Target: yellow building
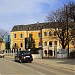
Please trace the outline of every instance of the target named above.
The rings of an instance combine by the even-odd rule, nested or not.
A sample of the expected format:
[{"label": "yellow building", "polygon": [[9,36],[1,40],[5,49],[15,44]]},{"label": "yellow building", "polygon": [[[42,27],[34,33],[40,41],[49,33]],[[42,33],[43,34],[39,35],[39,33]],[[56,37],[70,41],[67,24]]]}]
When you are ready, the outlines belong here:
[{"label": "yellow building", "polygon": [[5,50],[5,41],[4,43],[1,37],[0,39],[0,50]]},{"label": "yellow building", "polygon": [[[12,28],[11,35],[11,48],[18,48],[25,49],[25,38],[28,38],[31,33],[33,36],[34,41],[35,39],[35,47],[37,48],[41,47],[41,43],[40,45],[41,41],[42,41],[43,53],[45,49],[46,50],[50,50],[54,51],[56,49],[60,49],[61,48],[60,41],[57,35],[56,34],[55,30],[53,26],[54,25],[50,25],[47,23],[35,23],[37,24],[23,25],[17,25]],[[69,46],[74,47],[74,41],[71,41],[70,43],[71,45]],[[42,37],[41,36],[42,33]],[[42,38],[42,40],[40,39]]]},{"label": "yellow building", "polygon": [[5,50],[5,42],[2,42],[1,45],[1,50]]}]

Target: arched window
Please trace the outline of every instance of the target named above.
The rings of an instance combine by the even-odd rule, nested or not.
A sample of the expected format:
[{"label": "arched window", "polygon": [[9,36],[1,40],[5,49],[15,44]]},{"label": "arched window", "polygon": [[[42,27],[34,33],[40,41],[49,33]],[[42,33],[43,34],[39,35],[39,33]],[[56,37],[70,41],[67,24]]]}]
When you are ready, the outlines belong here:
[{"label": "arched window", "polygon": [[14,38],[16,38],[16,34],[14,34]]},{"label": "arched window", "polygon": [[20,37],[21,38],[23,38],[23,34],[21,32]]},{"label": "arched window", "polygon": [[52,47],[52,41],[49,41],[49,46]]},{"label": "arched window", "polygon": [[45,40],[44,45],[45,46],[47,46],[47,42]]},{"label": "arched window", "polygon": [[16,47],[17,45],[15,42],[14,46]]},{"label": "arched window", "polygon": [[23,43],[20,43],[20,47],[23,47]]}]

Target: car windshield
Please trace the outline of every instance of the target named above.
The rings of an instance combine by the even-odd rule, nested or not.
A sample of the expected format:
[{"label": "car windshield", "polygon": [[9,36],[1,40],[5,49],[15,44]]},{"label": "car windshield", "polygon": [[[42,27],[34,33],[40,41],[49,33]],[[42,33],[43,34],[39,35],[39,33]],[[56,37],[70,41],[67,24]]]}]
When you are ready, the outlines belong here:
[{"label": "car windshield", "polygon": [[22,55],[30,55],[30,51],[20,51],[19,54]]}]

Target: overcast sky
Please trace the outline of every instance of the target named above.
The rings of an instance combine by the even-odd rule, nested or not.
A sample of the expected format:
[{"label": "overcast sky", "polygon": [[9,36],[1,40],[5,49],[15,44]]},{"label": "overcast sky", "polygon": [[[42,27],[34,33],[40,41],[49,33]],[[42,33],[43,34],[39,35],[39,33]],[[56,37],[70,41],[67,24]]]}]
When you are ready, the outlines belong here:
[{"label": "overcast sky", "polygon": [[59,8],[63,5],[62,4],[66,3],[68,0],[0,0],[0,28],[5,29],[3,30],[11,31],[11,30],[14,25],[18,25],[22,24],[20,25],[24,24],[27,25],[25,24],[30,24],[40,22],[45,22],[46,17],[49,13],[50,12]]}]

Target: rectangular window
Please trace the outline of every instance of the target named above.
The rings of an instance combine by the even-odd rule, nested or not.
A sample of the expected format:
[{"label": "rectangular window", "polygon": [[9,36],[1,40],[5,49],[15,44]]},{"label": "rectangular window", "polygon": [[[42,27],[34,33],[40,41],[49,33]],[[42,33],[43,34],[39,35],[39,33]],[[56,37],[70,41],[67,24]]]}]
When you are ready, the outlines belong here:
[{"label": "rectangular window", "polygon": [[16,34],[14,34],[14,38],[16,38]]},{"label": "rectangular window", "polygon": [[41,33],[38,33],[38,37],[40,38],[41,37]]},{"label": "rectangular window", "polygon": [[32,34],[29,34],[29,37],[32,37]]},{"label": "rectangular window", "polygon": [[54,30],[54,36],[58,35],[57,34],[56,30],[55,32]]},{"label": "rectangular window", "polygon": [[15,42],[14,47],[16,47],[16,43]]},{"label": "rectangular window", "polygon": [[21,38],[23,38],[23,34],[21,32],[20,37]]},{"label": "rectangular window", "polygon": [[40,43],[39,41],[38,46],[41,46],[41,42]]},{"label": "rectangular window", "polygon": [[47,36],[47,32],[44,32],[44,36]]},{"label": "rectangular window", "polygon": [[51,30],[49,33],[49,36],[52,36]]},{"label": "rectangular window", "polygon": [[54,41],[54,45],[57,45],[57,41]]},{"label": "rectangular window", "polygon": [[22,44],[21,42],[20,47],[23,47],[23,43]]},{"label": "rectangular window", "polygon": [[50,47],[52,47],[52,41],[50,41],[49,44]]},{"label": "rectangular window", "polygon": [[70,42],[73,44],[71,45],[74,45],[74,41]]},{"label": "rectangular window", "polygon": [[47,46],[47,42],[45,40],[44,45],[45,46]]}]

